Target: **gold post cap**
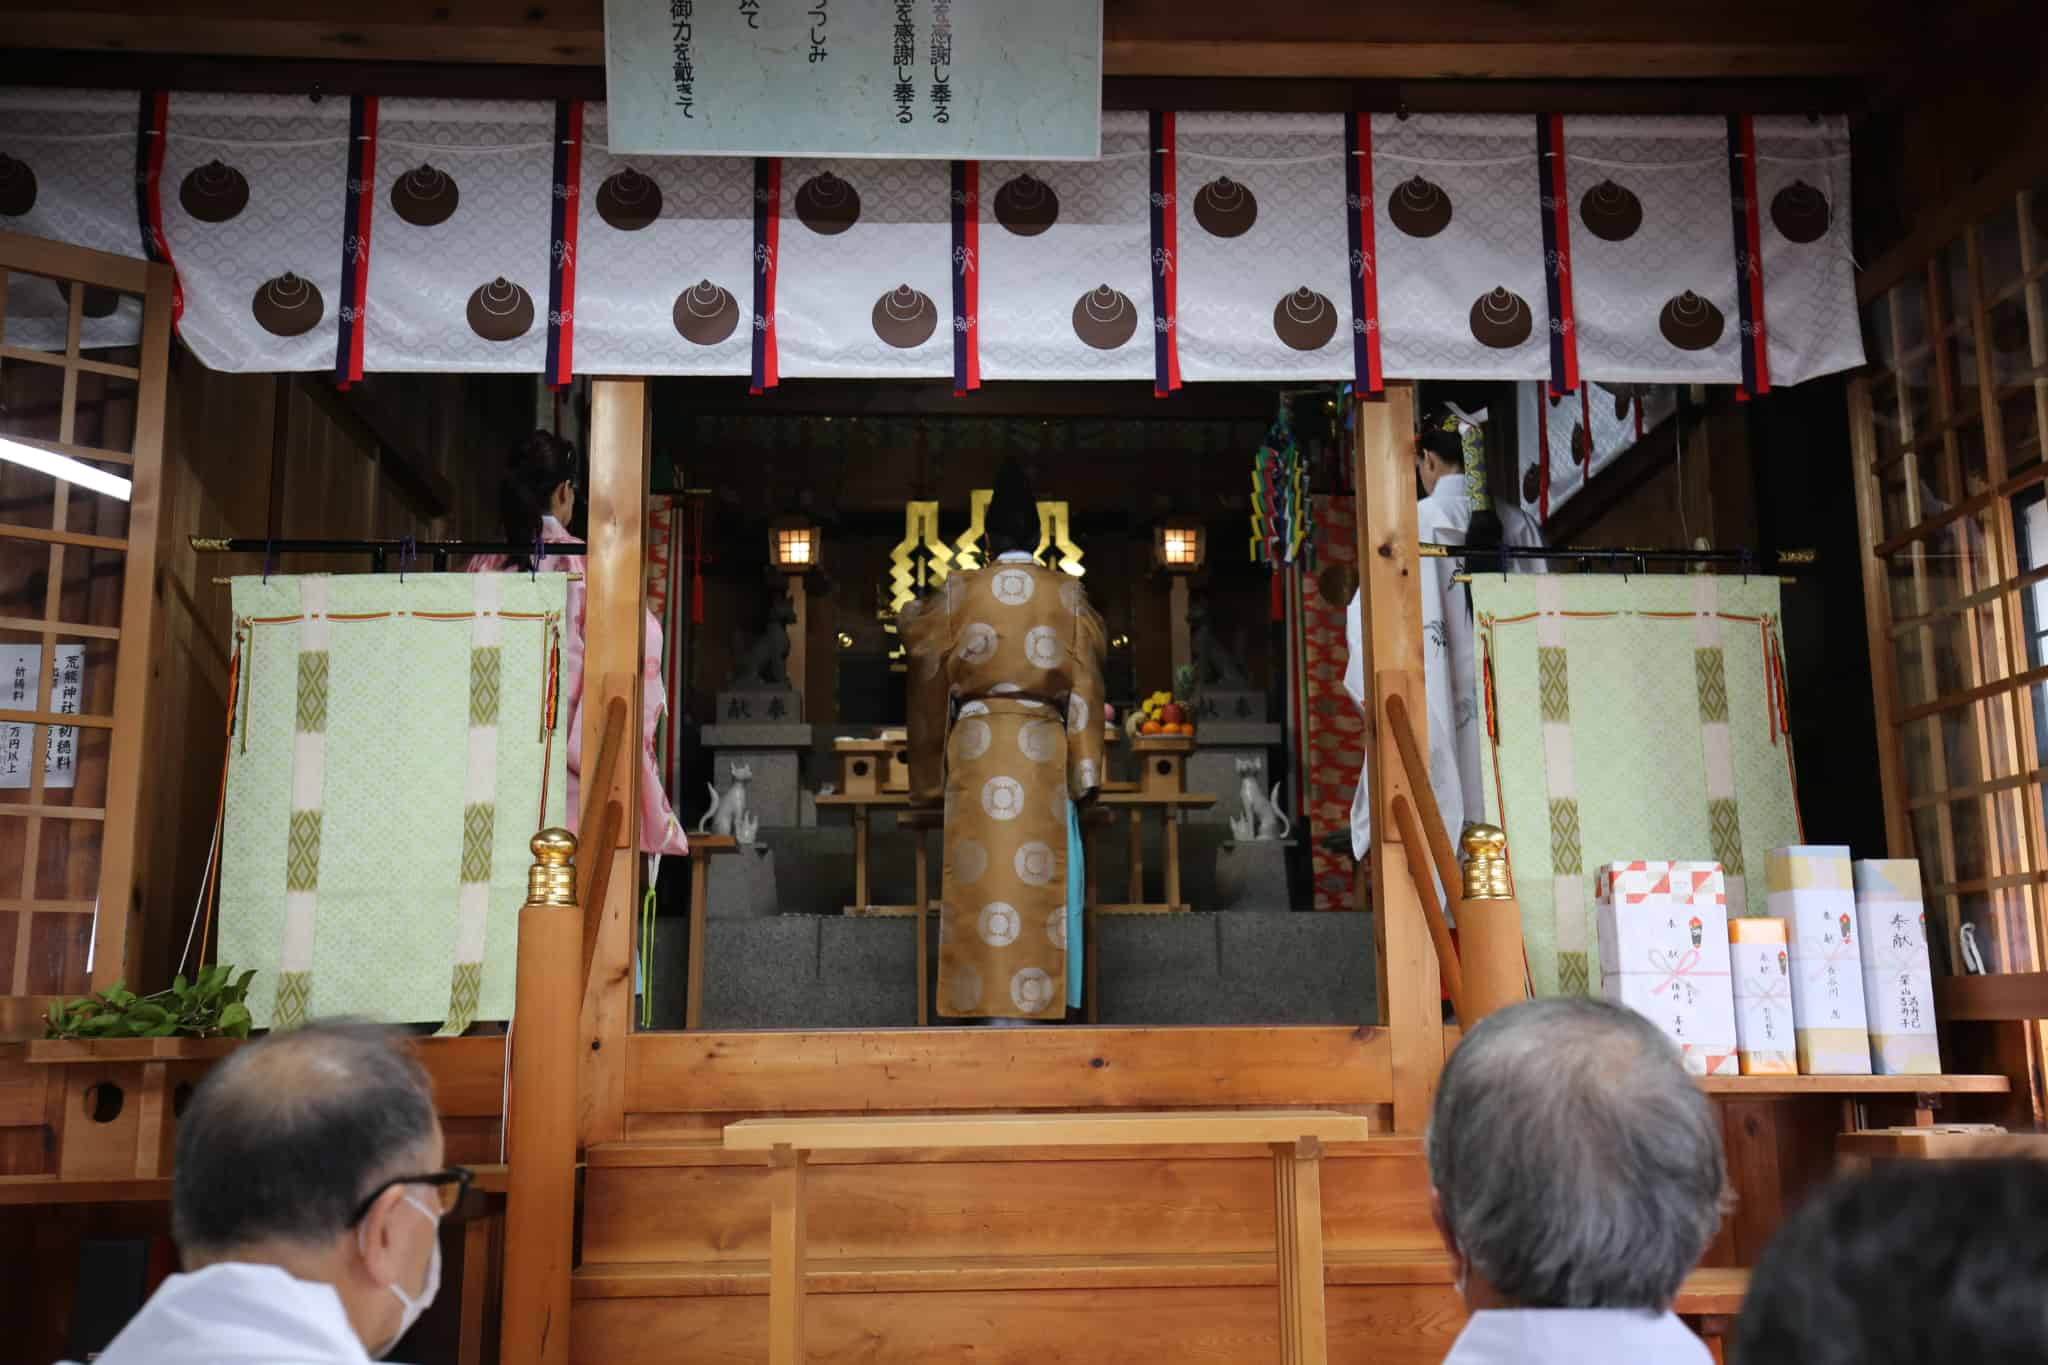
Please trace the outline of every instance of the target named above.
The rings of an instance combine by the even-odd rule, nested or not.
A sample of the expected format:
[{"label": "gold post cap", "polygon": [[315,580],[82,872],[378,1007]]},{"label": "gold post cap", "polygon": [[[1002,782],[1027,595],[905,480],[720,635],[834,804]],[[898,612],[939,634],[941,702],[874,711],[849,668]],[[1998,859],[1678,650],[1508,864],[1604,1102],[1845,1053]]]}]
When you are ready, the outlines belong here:
[{"label": "gold post cap", "polygon": [[1468,901],[1481,900],[1513,900],[1515,896],[1511,872],[1506,856],[1507,839],[1504,830],[1494,825],[1474,824],[1464,831],[1461,841],[1466,860],[1463,869],[1464,899]]},{"label": "gold post cap", "polygon": [[529,873],[528,904],[573,907],[577,904],[574,859],[578,847],[576,837],[568,831],[560,828],[547,828],[536,834],[529,843],[536,860]]}]

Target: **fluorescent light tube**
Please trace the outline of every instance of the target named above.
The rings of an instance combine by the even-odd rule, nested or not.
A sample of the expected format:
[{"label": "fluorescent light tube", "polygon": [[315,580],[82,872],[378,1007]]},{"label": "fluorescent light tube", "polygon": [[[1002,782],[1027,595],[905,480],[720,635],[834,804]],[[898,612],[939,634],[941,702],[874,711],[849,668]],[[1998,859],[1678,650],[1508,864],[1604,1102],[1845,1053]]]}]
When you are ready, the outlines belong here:
[{"label": "fluorescent light tube", "polygon": [[107,472],[68,456],[55,453],[0,436],[0,459],[40,471],[57,479],[124,501],[130,500],[132,485],[129,479]]}]

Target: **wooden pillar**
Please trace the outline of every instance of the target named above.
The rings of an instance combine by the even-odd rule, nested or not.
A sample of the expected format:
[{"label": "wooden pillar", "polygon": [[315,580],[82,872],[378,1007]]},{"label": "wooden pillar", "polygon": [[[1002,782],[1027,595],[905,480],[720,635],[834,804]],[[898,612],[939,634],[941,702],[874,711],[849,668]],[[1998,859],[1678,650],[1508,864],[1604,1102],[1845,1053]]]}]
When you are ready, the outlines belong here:
[{"label": "wooden pillar", "polygon": [[807,597],[804,574],[789,573],[788,578],[788,593],[794,613],[794,621],[790,630],[790,651],[787,667],[790,682],[799,699],[799,713],[808,721],[810,714],[804,707],[804,700],[807,690],[807,648],[808,628]]},{"label": "wooden pillar", "polygon": [[[505,1121],[509,1162],[500,1346],[501,1365],[567,1365],[575,1220],[577,1117],[562,1101],[577,1085],[582,912],[577,904],[573,837],[558,829],[535,835],[532,845],[537,861],[530,875],[528,903],[520,912],[516,991],[519,1007],[517,1045],[512,1049],[509,1099]],[[465,1279],[482,1269],[465,1265]]]},{"label": "wooden pillar", "polygon": [[[101,992],[122,981],[138,983],[143,976],[143,886],[149,851],[142,841],[143,773],[151,752],[150,724],[155,613],[162,586],[158,569],[169,548],[158,544],[162,478],[162,450],[175,276],[167,266],[150,267],[144,307],[130,477],[131,484],[113,708],[117,723],[111,737],[99,872],[100,912],[94,926],[92,989]],[[61,421],[71,423],[77,371],[66,371],[66,402]],[[59,587],[54,548],[49,600],[55,602]],[[20,916],[24,957],[31,915]],[[46,636],[46,658],[54,658],[55,636]],[[30,764],[39,781],[44,766],[40,761]]]},{"label": "wooden pillar", "polygon": [[588,836],[607,800],[620,802],[624,811],[615,848],[584,847],[582,860],[613,859],[602,905],[585,908],[599,916],[594,957],[582,1005],[584,1056],[580,1135],[584,1143],[620,1140],[624,1135],[625,1041],[631,1026],[633,942],[639,904],[638,845],[643,646],[645,613],[644,535],[650,434],[646,381],[639,379],[611,379],[592,382],[586,597],[582,753],[594,756],[599,737],[593,728],[613,697],[623,700],[628,721],[627,748],[606,791],[582,790],[582,829]]},{"label": "wooden pillar", "polygon": [[1170,585],[1170,637],[1172,677],[1177,681],[1181,669],[1192,664],[1190,613],[1190,590],[1186,573],[1181,572],[1169,573]]},{"label": "wooden pillar", "polygon": [[1311,1136],[1290,1143],[1275,1144],[1271,1150],[1275,1176],[1276,1252],[1282,1365],[1328,1365],[1328,1335],[1325,1292],[1325,1265],[1320,1178],[1321,1141]]},{"label": "wooden pillar", "polygon": [[805,1153],[778,1145],[770,1154],[770,1238],[769,1353],[770,1365],[803,1365],[805,1358],[805,1218],[804,1199]]},{"label": "wooden pillar", "polygon": [[1418,894],[1390,807],[1396,795],[1413,800],[1394,736],[1383,718],[1385,697],[1399,692],[1411,718],[1423,715],[1422,645],[1414,463],[1414,392],[1409,384],[1388,385],[1383,400],[1359,403],[1353,426],[1364,675],[1368,684],[1367,729],[1373,818],[1372,883],[1376,940],[1383,955],[1381,1017],[1391,1036],[1395,1130],[1419,1133],[1427,1122],[1444,1056],[1440,975]]}]

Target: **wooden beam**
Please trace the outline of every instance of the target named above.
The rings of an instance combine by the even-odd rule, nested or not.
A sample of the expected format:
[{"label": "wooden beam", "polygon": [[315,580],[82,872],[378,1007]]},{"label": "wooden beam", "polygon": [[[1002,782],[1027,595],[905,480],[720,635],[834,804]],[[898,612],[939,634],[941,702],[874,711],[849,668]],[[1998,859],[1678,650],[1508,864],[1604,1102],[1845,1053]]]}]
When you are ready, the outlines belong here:
[{"label": "wooden beam", "polygon": [[1137,1108],[1302,1105],[1360,1108],[1390,1100],[1387,1038],[1382,1030],[1341,1026],[1311,1027],[974,1029],[638,1034],[628,1040],[627,1106],[635,1114],[862,1113],[930,1110]]},{"label": "wooden beam", "polygon": [[1367,726],[1373,838],[1371,870],[1376,937],[1384,957],[1382,1015],[1391,1033],[1395,1131],[1418,1132],[1426,1125],[1444,1055],[1439,965],[1428,934],[1418,886],[1403,855],[1393,810],[1394,799],[1415,800],[1398,744],[1385,717],[1384,698],[1398,692],[1414,713],[1422,700],[1422,641],[1414,466],[1414,388],[1405,383],[1389,386],[1382,400],[1359,403],[1355,411],[1354,472],[1362,618],[1363,673],[1368,682]]},{"label": "wooden beam", "polygon": [[[1441,0],[1427,7],[1362,7],[1339,0],[1307,0],[1285,7],[1250,7],[1219,0],[1109,0],[1104,12],[1103,67],[1109,76],[1349,78],[1395,79],[1809,77],[1891,71],[1908,67],[1925,24],[1905,0],[1812,0],[1797,6],[1742,0],[1709,9],[1673,6],[1619,7],[1590,0],[1554,3],[1536,11],[1501,0]],[[561,0],[549,6],[456,0],[427,7],[390,0],[312,0],[293,8],[258,9],[228,0],[87,0],[57,8],[12,1],[5,7],[11,46],[93,51],[225,54],[273,59],[326,59],[599,68],[604,62],[603,0]]]},{"label": "wooden beam", "polygon": [[2048,1019],[2048,973],[2035,971],[2012,973],[1940,977],[1935,980],[1935,996],[1938,1017],[1944,1022],[1963,1020],[1985,1020],[1994,1021]]},{"label": "wooden beam", "polygon": [[[1678,80],[1356,79],[1271,76],[1221,80],[1209,77],[1109,75],[1102,84],[1104,110],[1192,109],[1284,113],[1340,113],[1355,109],[1425,113],[1535,113],[1706,116],[1734,113],[1800,115],[1821,111],[1858,115],[1876,106],[1881,83],[1868,75],[1708,78]],[[9,75],[10,85],[280,94],[326,98],[362,93],[391,97],[486,99],[604,99],[603,67],[320,58],[270,58],[174,52],[123,52],[48,49],[21,52]]]},{"label": "wooden beam", "polygon": [[[606,715],[614,696],[625,702],[626,743],[604,800],[620,804],[624,817],[615,848],[584,847],[578,857],[584,867],[600,856],[615,860],[602,907],[600,924],[582,1020],[588,1055],[583,1070],[583,1143],[623,1137],[626,1083],[626,1045],[631,1025],[634,929],[639,903],[639,760],[645,585],[643,540],[650,436],[646,382],[637,378],[593,381],[585,622],[584,754],[595,753],[594,718]],[[595,792],[581,793],[585,811],[597,809]]]},{"label": "wooden beam", "polygon": [[1888,48],[1855,42],[1776,44],[1750,41],[1616,42],[1404,42],[1207,40],[1165,37],[1105,39],[1104,70],[1115,75],[1225,78],[1282,76],[1291,72],[1307,78],[1392,79],[1434,77],[1467,80],[1518,79],[1637,79],[1660,80],[1749,76],[1847,76],[1889,69],[1897,58]]}]

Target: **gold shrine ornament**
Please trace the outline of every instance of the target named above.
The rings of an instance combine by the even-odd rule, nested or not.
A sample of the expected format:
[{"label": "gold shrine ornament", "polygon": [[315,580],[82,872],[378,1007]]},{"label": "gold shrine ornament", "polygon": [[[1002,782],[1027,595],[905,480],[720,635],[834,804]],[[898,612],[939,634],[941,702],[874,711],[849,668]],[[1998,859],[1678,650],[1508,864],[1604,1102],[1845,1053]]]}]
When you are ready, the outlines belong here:
[{"label": "gold shrine ornament", "polygon": [[1465,830],[1461,840],[1466,859],[1463,869],[1463,899],[1467,901],[1482,900],[1498,901],[1515,899],[1511,870],[1506,855],[1506,836],[1504,830],[1494,825],[1475,824]]},{"label": "gold shrine ornament", "polygon": [[890,604],[893,610],[900,611],[914,600],[921,590],[944,581],[951,569],[952,555],[939,531],[937,501],[910,501],[905,504],[905,535],[891,553],[892,570]]},{"label": "gold shrine ornament", "polygon": [[[954,572],[967,572],[983,567],[986,512],[994,491],[979,488],[970,493],[970,524],[967,531],[949,545],[939,530],[937,500],[906,502],[904,539],[891,550],[890,610],[901,611],[922,591],[942,583]],[[1084,576],[1083,553],[1070,536],[1069,505],[1066,501],[1038,501],[1040,538],[1033,557],[1045,564],[1051,551],[1059,552],[1047,565],[1076,577]]]}]

